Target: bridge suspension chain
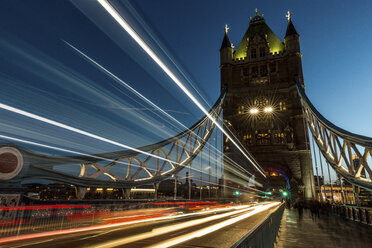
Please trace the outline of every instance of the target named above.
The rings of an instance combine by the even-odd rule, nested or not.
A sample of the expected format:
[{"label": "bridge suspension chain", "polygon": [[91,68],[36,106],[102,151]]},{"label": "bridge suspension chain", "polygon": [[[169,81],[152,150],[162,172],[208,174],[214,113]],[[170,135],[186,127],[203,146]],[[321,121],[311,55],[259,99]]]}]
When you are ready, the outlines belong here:
[{"label": "bridge suspension chain", "polygon": [[[349,132],[338,127],[322,116],[314,107],[306,95],[304,89],[304,85],[299,82],[297,77],[295,78],[297,89],[302,103],[303,111],[308,127],[319,150],[331,167],[335,170],[337,174],[345,178],[346,180],[354,185],[362,187],[369,190],[372,190],[372,171],[368,162],[368,158],[372,158],[372,138],[367,137]],[[359,167],[354,162],[355,159],[359,160]]]},{"label": "bridge suspension chain", "polygon": [[[6,144],[0,145],[0,152],[5,149],[7,153],[12,150],[18,162],[15,172],[5,173],[0,172],[0,182],[13,183],[19,183],[26,179],[32,178],[45,179],[74,185],[84,187],[130,187],[153,183],[157,183],[167,178],[172,175],[175,175],[191,162],[201,151],[212,135],[215,124],[209,117],[205,116],[189,129],[173,137],[154,144],[138,148],[137,151],[129,150],[85,156],[50,156],[33,152],[21,147],[10,144]],[[226,93],[225,89],[208,114],[216,121],[217,121],[222,110],[223,103]],[[79,176],[63,173],[53,168],[58,165],[80,165],[80,171]],[[110,180],[102,180],[106,176]]]}]

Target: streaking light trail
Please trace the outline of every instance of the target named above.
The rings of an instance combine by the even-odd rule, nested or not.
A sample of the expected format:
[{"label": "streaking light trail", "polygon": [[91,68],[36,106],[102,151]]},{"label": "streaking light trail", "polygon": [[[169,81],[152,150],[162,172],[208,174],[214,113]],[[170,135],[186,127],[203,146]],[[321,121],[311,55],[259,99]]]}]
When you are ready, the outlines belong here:
[{"label": "streaking light trail", "polygon": [[[50,149],[59,151],[66,152],[77,155],[99,159],[105,161],[112,162],[116,160],[109,159],[102,157],[92,155],[71,150],[57,147],[39,143],[22,139],[17,138],[4,135],[0,135],[0,139],[5,139],[14,141],[22,143],[36,146]],[[127,165],[128,163],[121,161],[116,162],[118,163]],[[131,165],[134,166],[139,167],[139,165]]]},{"label": "streaking light trail", "polygon": [[[64,40],[63,40],[65,44],[66,44],[86,59],[102,70],[114,79],[126,87],[141,99],[153,107],[184,128],[184,129],[189,130],[189,128],[184,125],[172,116],[158,106],[150,100],[144,96],[136,90],[121,79],[108,70],[103,66],[83,52],[68,42]],[[243,171],[244,173],[251,174],[251,173],[235,162],[230,159],[236,167]],[[218,148],[214,148],[215,150],[221,153],[221,152],[216,149]],[[198,134],[195,134],[195,132],[192,132],[196,135],[200,137],[201,138]]]},{"label": "streaking light trail", "polygon": [[65,43],[85,58],[89,61],[91,62],[106,73],[117,81],[124,85],[126,87],[140,98],[160,112],[165,115],[172,120],[183,127],[183,128],[188,130],[188,128],[172,116],[159,107],[147,98],[133,88],[101,65],[71,44],[69,42],[65,41],[64,40]]},{"label": "streaking light trail", "polygon": [[40,121],[64,129],[98,140],[127,149],[146,155],[169,162],[175,164],[180,164],[175,161],[170,160],[150,153],[146,152],[140,150],[126,145],[106,138],[97,135],[78,129],[50,119],[34,114],[27,112],[17,108],[12,107],[8,105],[1,103],[0,104],[0,109],[2,109],[15,113],[22,115],[26,117]]},{"label": "streaking light trail", "polygon": [[184,222],[177,224],[166,226],[154,229],[152,231],[128,237],[107,242],[100,244],[96,244],[93,248],[109,248],[123,245],[134,242],[139,240],[146,239],[160,235],[183,229],[188,227],[195,226],[215,220],[216,220],[237,214],[245,212],[255,208],[253,207],[242,206],[242,209],[237,210],[230,212],[211,216],[200,219],[193,220]]},{"label": "streaking light trail", "polygon": [[[155,104],[151,101],[122,80],[104,67],[86,54],[65,40],[64,43],[66,44],[86,59],[102,70],[110,76],[115,80],[122,84],[135,94],[141,99],[143,100],[153,107],[184,128],[184,129],[189,130],[189,128],[184,125],[172,116]],[[250,172],[249,172],[241,166],[227,157],[227,159],[228,159],[233,162],[233,164],[246,173],[251,174]],[[213,149],[221,154],[223,154],[215,147],[213,147]],[[192,131],[194,134],[201,138],[200,136],[193,131]]]},{"label": "streaking light trail", "polygon": [[197,231],[168,240],[151,246],[153,248],[164,248],[173,246],[195,238],[201,237],[208,234],[235,223],[242,220],[268,209],[272,207],[281,204],[278,202],[270,204],[263,206],[255,207],[253,211],[247,213],[230,219],[208,227]]},{"label": "streaking light trail", "polygon": [[[32,239],[49,237],[57,235],[73,234],[76,233],[102,229],[116,227],[121,227],[135,224],[165,220],[183,218],[187,216],[193,216],[202,215],[221,212],[228,210],[226,207],[217,209],[199,212],[194,213],[182,214],[174,216],[167,216],[136,220],[130,221],[111,224],[107,224],[95,225],[91,226],[68,229],[44,232],[31,234],[27,234],[2,238],[0,238],[0,245],[5,243]],[[248,209],[247,206],[237,206],[235,207],[228,208],[232,210],[244,209]]]},{"label": "streaking light trail", "polygon": [[266,177],[263,172],[262,168],[254,161],[250,158],[238,144],[221,126],[208,112],[202,105],[194,96],[183,84],[176,76],[162,61],[155,53],[147,44],[112,6],[107,0],[97,0],[98,2],[117,22],[141,47],[154,61],[177,85],[199,108],[229,139],[257,170],[265,177]]},{"label": "streaking light trail", "polygon": [[[250,207],[226,213],[211,216],[200,219],[188,221],[181,223],[162,227],[153,229],[152,231],[120,239],[103,243],[93,246],[96,248],[109,248],[119,246],[145,239],[165,234],[186,228],[217,220],[238,214],[253,210],[253,211],[234,218],[230,219],[230,221],[236,221],[231,224],[270,208],[280,203],[273,203],[267,205],[254,207]],[[223,227],[221,224],[227,221],[222,221],[224,222],[219,223],[219,228],[215,230],[217,230]],[[198,232],[203,231],[205,234],[209,233],[203,229]],[[209,232],[213,232],[213,227],[212,229],[207,228]],[[173,245],[171,244],[167,246],[159,246],[162,247],[168,247]],[[194,238],[194,235],[189,238],[189,239]],[[184,242],[186,240],[178,242],[177,243]],[[197,234],[201,236],[203,234]],[[210,227],[217,226],[214,225]]]}]

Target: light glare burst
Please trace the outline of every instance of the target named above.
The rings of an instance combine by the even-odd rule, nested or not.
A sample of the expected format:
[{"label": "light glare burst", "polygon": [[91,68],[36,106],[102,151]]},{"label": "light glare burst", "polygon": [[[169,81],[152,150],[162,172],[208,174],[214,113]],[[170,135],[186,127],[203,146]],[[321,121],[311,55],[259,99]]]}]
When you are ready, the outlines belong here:
[{"label": "light glare burst", "polygon": [[273,108],[271,107],[265,107],[264,110],[265,113],[269,113],[273,112]]},{"label": "light glare burst", "polygon": [[249,112],[252,114],[257,114],[259,112],[257,108],[252,108],[252,110],[251,108]]}]

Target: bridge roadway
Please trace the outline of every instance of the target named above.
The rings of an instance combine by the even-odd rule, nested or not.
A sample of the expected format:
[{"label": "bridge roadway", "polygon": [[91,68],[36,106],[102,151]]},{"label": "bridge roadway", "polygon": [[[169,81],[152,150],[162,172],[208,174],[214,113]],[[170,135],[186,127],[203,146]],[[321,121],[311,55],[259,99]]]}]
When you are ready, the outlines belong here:
[{"label": "bridge roadway", "polygon": [[214,247],[219,248],[230,247],[257,225],[263,221],[268,214],[275,210],[277,205],[269,204],[245,208],[241,206],[237,208],[216,212],[209,211],[205,214],[195,215],[187,215],[181,218],[172,218],[129,225],[107,227],[93,230],[62,235],[49,235],[42,238],[29,239],[1,244],[0,247],[12,247],[16,248],[21,247],[36,247],[40,248],[61,247],[89,247],[93,248],[116,247],[167,247],[171,245],[174,247]]}]

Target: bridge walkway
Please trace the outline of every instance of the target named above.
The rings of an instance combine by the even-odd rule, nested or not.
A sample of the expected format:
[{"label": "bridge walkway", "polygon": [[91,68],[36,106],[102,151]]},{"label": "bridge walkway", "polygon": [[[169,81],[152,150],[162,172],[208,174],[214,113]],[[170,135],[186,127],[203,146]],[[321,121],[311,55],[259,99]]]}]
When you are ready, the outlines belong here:
[{"label": "bridge walkway", "polygon": [[312,218],[310,211],[305,209],[301,219],[296,209],[290,210],[286,209],[283,215],[278,236],[278,241],[274,248],[305,248],[309,247],[324,248],[338,248],[343,247],[354,248],[370,248],[372,243],[372,226],[343,219],[337,216],[328,216],[324,214]]}]

